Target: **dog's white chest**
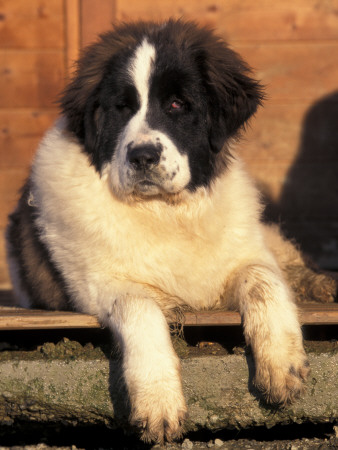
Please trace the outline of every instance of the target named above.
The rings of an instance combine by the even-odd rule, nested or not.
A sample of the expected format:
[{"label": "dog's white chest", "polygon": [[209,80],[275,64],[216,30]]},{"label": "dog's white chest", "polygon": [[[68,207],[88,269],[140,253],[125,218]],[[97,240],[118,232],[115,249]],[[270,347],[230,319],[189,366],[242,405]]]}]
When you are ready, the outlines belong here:
[{"label": "dog's white chest", "polygon": [[[187,193],[187,200],[178,204],[167,204],[163,201],[153,200],[130,204],[123,202],[112,195],[107,179],[98,175],[88,161],[78,144],[68,139],[55,128],[40,148],[33,170],[34,198],[40,212],[38,223],[44,240],[55,262],[80,300],[88,298],[88,293],[92,291],[93,301],[109,290],[112,296],[121,294],[144,295],[155,290],[160,293],[160,298],[170,297],[177,298],[180,303],[203,308],[214,307],[222,293],[227,276],[237,264],[236,254],[245,259],[245,249],[251,247],[255,236],[251,226],[257,215],[256,193],[252,194],[250,186],[235,161],[211,193],[203,188],[193,193]],[[53,147],[54,162],[50,165],[50,146]],[[250,231],[251,246],[247,245],[248,228]],[[244,184],[246,188],[244,192],[239,186]]]},{"label": "dog's white chest", "polygon": [[124,270],[124,276],[135,283],[151,286],[192,306],[197,305],[201,308],[214,306],[222,292],[224,284],[224,272],[220,270],[226,259],[224,253],[220,247],[220,240],[214,241],[208,236],[200,236],[179,227],[170,230],[170,226],[163,230],[155,230],[146,226],[134,229],[128,236],[124,233],[119,238],[120,242],[125,242],[125,248],[121,243],[119,250],[121,257],[122,265],[117,265],[114,260],[113,264],[117,273]]}]

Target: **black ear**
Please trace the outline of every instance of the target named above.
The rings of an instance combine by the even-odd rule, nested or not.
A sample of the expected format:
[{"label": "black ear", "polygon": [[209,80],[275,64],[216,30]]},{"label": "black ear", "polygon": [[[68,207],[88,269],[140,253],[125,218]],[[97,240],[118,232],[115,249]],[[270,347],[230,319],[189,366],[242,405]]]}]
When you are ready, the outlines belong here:
[{"label": "black ear", "polygon": [[[94,115],[97,108],[96,100],[98,97],[99,86],[104,76],[107,66],[111,60],[126,44],[120,34],[126,34],[126,30],[123,26],[121,30],[110,31],[101,35],[99,40],[86,48],[77,63],[75,73],[73,78],[64,91],[61,97],[60,102],[63,114],[67,117],[68,125],[69,130],[73,132],[83,141],[87,131],[88,121],[90,114]],[[91,133],[90,128],[87,132]]]},{"label": "black ear", "polygon": [[236,53],[231,50],[224,44],[218,41],[216,46],[212,50],[209,55],[207,62],[206,72],[208,101],[208,120],[209,140],[211,149],[215,152],[219,152],[227,139],[237,136],[252,115],[254,114],[264,98],[262,86],[250,76],[252,71],[249,68]]},{"label": "black ear", "polygon": [[102,108],[97,101],[95,96],[93,99],[89,100],[86,106],[84,114],[84,134],[83,141],[85,150],[90,156],[93,164],[98,167],[100,160],[99,148],[102,143],[100,140],[102,137],[102,133],[104,122],[104,113]]},{"label": "black ear", "polygon": [[73,79],[66,88],[62,95],[60,102],[63,114],[67,117],[68,129],[76,134],[77,137],[86,145],[88,149],[93,149],[96,131],[98,105],[98,95],[99,85],[103,76],[106,59],[100,59],[100,43],[89,47],[78,62],[78,68]]},{"label": "black ear", "polygon": [[71,85],[67,89],[62,100],[63,111],[67,119],[67,126],[69,131],[73,132],[84,146],[84,150],[89,154],[91,161],[96,167],[99,160],[99,152],[100,138],[104,120],[104,113],[99,102],[99,88],[90,91],[86,86],[77,86],[78,79],[75,79]]}]

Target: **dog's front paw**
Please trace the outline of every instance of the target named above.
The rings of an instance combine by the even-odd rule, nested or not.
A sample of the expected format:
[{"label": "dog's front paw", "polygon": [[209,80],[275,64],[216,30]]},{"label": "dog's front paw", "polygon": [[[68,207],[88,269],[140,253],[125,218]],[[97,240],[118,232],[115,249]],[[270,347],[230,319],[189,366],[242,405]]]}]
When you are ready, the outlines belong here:
[{"label": "dog's front paw", "polygon": [[293,402],[304,392],[305,388],[304,384],[310,371],[309,364],[304,353],[299,351],[299,354],[283,361],[283,359],[271,359],[264,358],[256,360],[256,371],[253,383],[258,390],[262,392],[267,403],[280,405],[284,406]]},{"label": "dog's front paw", "polygon": [[131,424],[139,428],[142,440],[146,442],[155,442],[161,444],[166,440],[170,442],[181,437],[183,430],[183,424],[187,416],[187,409],[183,394],[180,389],[173,389],[164,381],[163,383],[150,386],[144,388],[131,399],[132,406],[131,419]]}]

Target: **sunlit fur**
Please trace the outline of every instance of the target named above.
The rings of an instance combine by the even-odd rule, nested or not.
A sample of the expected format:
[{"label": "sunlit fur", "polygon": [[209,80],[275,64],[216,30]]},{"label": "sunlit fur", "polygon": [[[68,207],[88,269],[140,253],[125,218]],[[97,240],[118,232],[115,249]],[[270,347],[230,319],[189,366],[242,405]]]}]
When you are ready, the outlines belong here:
[{"label": "sunlit fur", "polygon": [[[245,338],[252,347],[256,364],[255,384],[264,394],[267,401],[284,404],[298,396],[308,371],[296,309],[291,294],[275,256],[282,254],[283,241],[276,230],[266,229],[260,222],[261,207],[259,195],[236,152],[233,141],[262,100],[259,84],[250,78],[247,66],[223,43],[206,30],[200,30],[192,24],[172,21],[164,25],[146,24],[126,26],[106,35],[85,54],[75,78],[66,91],[63,100],[63,117],[48,131],[37,152],[30,176],[8,229],[8,253],[15,291],[25,305],[53,308],[70,308],[96,315],[102,324],[110,328],[121,346],[124,375],[130,398],[132,423],[139,424],[143,440],[160,442],[180,436],[187,410],[182,391],[179,362],[171,343],[166,318],[172,310],[188,307],[194,309],[230,308],[239,310],[243,319]],[[157,57],[179,43],[177,57],[190,75],[195,81],[195,95],[175,117],[167,108],[175,101],[174,108],[181,105],[174,95],[167,99],[156,76],[157,71],[163,71]],[[156,145],[157,139],[161,144],[159,161],[144,170],[144,176],[155,182],[140,186],[140,176],[128,159],[128,151],[136,144]],[[114,81],[104,83],[120,67],[131,84],[132,102],[126,113],[124,103],[115,111],[110,99],[116,97]],[[278,249],[271,249],[267,242],[276,242]],[[184,79],[175,79],[178,91]],[[218,54],[229,60],[224,67]],[[113,62],[107,56],[119,55]]]}]

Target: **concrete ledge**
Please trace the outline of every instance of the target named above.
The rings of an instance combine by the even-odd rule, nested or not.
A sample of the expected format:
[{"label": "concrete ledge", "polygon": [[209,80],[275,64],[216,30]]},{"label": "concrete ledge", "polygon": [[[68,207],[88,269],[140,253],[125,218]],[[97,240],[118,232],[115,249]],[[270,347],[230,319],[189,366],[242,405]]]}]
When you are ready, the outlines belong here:
[{"label": "concrete ledge", "polygon": [[[9,425],[18,419],[43,422],[61,422],[65,424],[104,424],[114,428],[127,425],[128,411],[125,392],[121,380],[121,371],[118,361],[103,358],[94,359],[10,360],[0,361],[0,423]],[[201,429],[244,428],[263,425],[270,427],[279,424],[310,422],[316,423],[333,421],[338,418],[338,355],[325,353],[308,355],[312,370],[305,396],[292,406],[284,409],[273,410],[264,406],[249,390],[248,384],[252,373],[252,361],[247,357],[235,355],[221,356],[193,357],[182,360],[182,371],[185,394],[189,408],[189,420],[187,424],[187,432]]]}]

